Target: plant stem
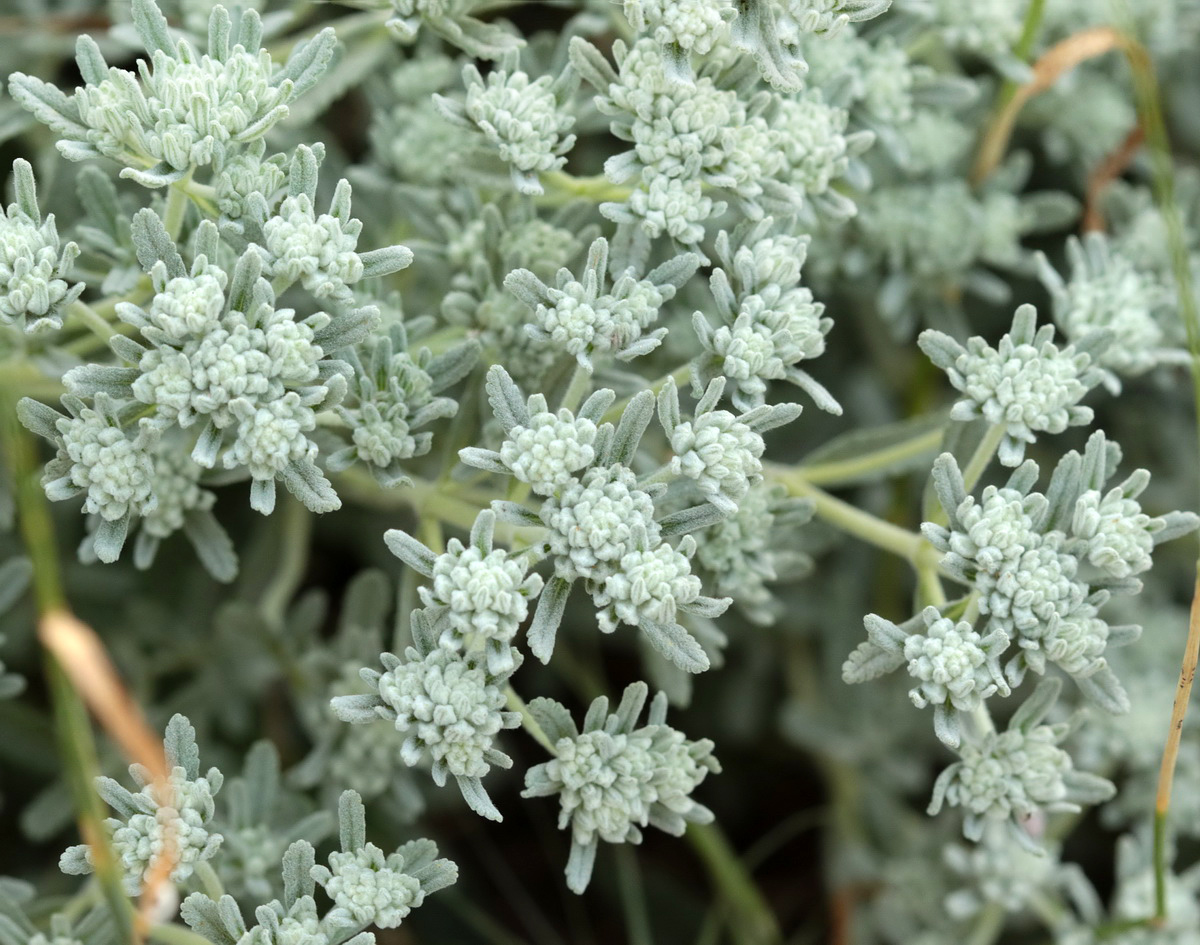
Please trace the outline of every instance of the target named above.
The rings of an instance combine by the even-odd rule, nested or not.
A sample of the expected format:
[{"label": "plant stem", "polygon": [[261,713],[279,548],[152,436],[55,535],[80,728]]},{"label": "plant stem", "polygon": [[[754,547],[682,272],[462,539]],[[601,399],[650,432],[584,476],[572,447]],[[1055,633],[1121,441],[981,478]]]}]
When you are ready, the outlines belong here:
[{"label": "plant stem", "polygon": [[[1044,14],[1045,0],[1030,0],[1024,19],[1021,36],[1013,50],[1015,57],[1026,63],[1032,53],[1034,44]],[[1006,78],[997,95],[996,106],[997,112],[1010,102],[1017,92],[1018,84],[1013,78]]]},{"label": "plant stem", "polygon": [[190,184],[193,171],[189,170],[188,174],[181,180],[171,185],[168,189],[167,202],[163,212],[163,225],[172,240],[178,240],[181,232],[189,200],[187,188]]},{"label": "plant stem", "polygon": [[542,197],[535,198],[537,203],[557,204],[576,199],[586,199],[594,203],[606,201],[623,202],[633,193],[632,188],[624,185],[614,184],[603,174],[586,177],[576,177],[561,171],[551,171],[539,175],[546,189],[546,193]]},{"label": "plant stem", "polygon": [[991,426],[986,432],[968,461],[967,465],[963,472],[964,489],[968,494],[973,490],[992,461],[1007,430],[1006,425],[1002,423]]},{"label": "plant stem", "polygon": [[1000,903],[988,902],[977,915],[969,936],[965,941],[965,945],[990,945],[997,940],[1003,930],[1005,915],[1004,907]]},{"label": "plant stem", "polygon": [[791,495],[810,499],[814,504],[816,515],[845,532],[915,564],[925,542],[920,535],[872,515],[811,485],[793,471],[778,467],[764,471],[786,486]]},{"label": "plant stem", "polygon": [[626,941],[631,945],[653,945],[653,937],[641,875],[636,854],[628,844],[618,844],[613,847],[617,863],[617,880],[627,932]]},{"label": "plant stem", "polygon": [[692,824],[688,825],[686,835],[708,870],[711,881],[728,908],[728,922],[729,940],[740,945],[768,945],[782,941],[776,918],[742,862],[716,824]]},{"label": "plant stem", "polygon": [[150,930],[150,941],[159,945],[212,945],[209,940],[186,928],[176,925],[159,925]]},{"label": "plant stem", "polygon": [[918,457],[938,447],[944,437],[944,430],[939,427],[903,441],[850,459],[810,465],[801,465],[796,468],[796,473],[812,485],[836,485],[907,459]]},{"label": "plant stem", "polygon": [[508,685],[504,688],[508,710],[520,713],[522,727],[544,748],[552,755],[557,755],[556,748],[538,722],[529,711],[527,706],[512,686]]},{"label": "plant stem", "polygon": [[[652,383],[649,388],[657,395],[667,384],[673,378],[678,386],[685,384],[690,380],[692,373],[692,366],[690,362]],[[615,423],[619,421],[621,415],[632,398],[627,397],[617,400],[609,409],[603,417],[603,421]]]},{"label": "plant stem", "polygon": [[573,371],[567,388],[560,404],[560,409],[566,409],[573,412],[577,411],[591,385],[592,375],[583,365],[577,363]]},{"label": "plant stem", "polygon": [[[61,761],[78,820],[81,837],[90,849],[93,866],[121,941],[135,943],[142,938],[135,928],[131,906],[122,886],[122,876],[103,822],[106,816],[104,805],[93,784],[100,773],[93,733],[85,706],[57,659],[47,650],[44,658]],[[36,456],[31,439],[19,423],[8,391],[0,388],[0,438],[12,477],[23,540],[33,565],[33,584],[40,623],[52,615],[66,611],[66,599],[61,580],[53,524],[36,473]]]},{"label": "plant stem", "polygon": [[[1200,324],[1193,289],[1189,254],[1174,194],[1174,171],[1156,76],[1147,50],[1131,39],[1122,44],[1132,72],[1139,113],[1151,154],[1153,173],[1153,188],[1166,229],[1171,261],[1178,292],[1180,313],[1186,330],[1190,355],[1197,428],[1200,435]],[[1172,785],[1185,716],[1200,654],[1200,564],[1199,560],[1189,619],[1189,626],[1167,738],[1160,767],[1153,823],[1154,921],[1160,925],[1167,919],[1168,823]]]},{"label": "plant stem", "polygon": [[278,543],[280,554],[277,567],[262,592],[259,601],[260,612],[270,627],[282,629],[287,609],[304,575],[308,561],[312,521],[311,512],[300,502],[288,494],[282,501],[281,520],[281,530]]}]

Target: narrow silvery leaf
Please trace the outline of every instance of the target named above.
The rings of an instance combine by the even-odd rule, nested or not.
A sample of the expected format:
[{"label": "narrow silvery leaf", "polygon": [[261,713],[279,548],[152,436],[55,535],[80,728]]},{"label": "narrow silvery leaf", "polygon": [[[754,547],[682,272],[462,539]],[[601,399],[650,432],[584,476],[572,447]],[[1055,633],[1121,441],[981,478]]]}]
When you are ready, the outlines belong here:
[{"label": "narrow silvery leaf", "polygon": [[609,457],[609,462],[630,465],[636,452],[641,439],[655,412],[655,397],[652,391],[643,390],[632,398],[623,413],[617,426]]},{"label": "narrow silvery leaf", "polygon": [[93,548],[98,559],[106,563],[112,563],[118,560],[126,539],[130,522],[130,514],[128,513],[117,521],[102,520],[92,539]]},{"label": "narrow silvery leaf", "polygon": [[28,161],[18,158],[13,163],[13,185],[15,201],[19,209],[33,221],[40,221],[41,216],[37,201],[36,184],[32,167]]},{"label": "narrow silvery leaf", "polygon": [[542,729],[552,745],[564,738],[577,738],[579,733],[569,710],[553,699],[541,697],[529,701],[527,708],[530,714]]},{"label": "narrow silvery leaf", "polygon": [[707,670],[710,666],[709,658],[697,640],[681,625],[673,623],[662,623],[642,618],[639,627],[653,646],[668,659],[687,672],[698,673]]},{"label": "narrow silvery leaf", "polygon": [[335,716],[341,721],[352,724],[368,724],[379,720],[380,716],[376,710],[381,703],[377,694],[368,694],[335,696],[330,701],[330,705]]},{"label": "narrow silvery leaf", "polygon": [[573,838],[565,874],[567,887],[577,894],[582,894],[588,886],[593,870],[598,843],[593,839],[590,843],[584,844]]},{"label": "narrow silvery leaf", "polygon": [[605,56],[593,45],[581,36],[572,37],[569,47],[569,57],[571,65],[580,76],[600,92],[606,93],[611,84],[619,82],[619,77]]},{"label": "narrow silvery leaf", "polygon": [[361,797],[356,791],[346,790],[340,795],[338,809],[340,846],[343,851],[356,851],[362,848],[366,842],[365,810]]},{"label": "narrow silvery leaf", "polygon": [[312,512],[321,514],[335,511],[341,507],[341,502],[329,481],[311,460],[304,459],[292,461],[281,473],[280,477],[291,493],[302,502]]},{"label": "narrow silvery leaf", "polygon": [[535,613],[527,631],[527,640],[532,654],[543,663],[548,663],[553,652],[556,635],[563,616],[571,588],[571,582],[555,575],[547,581],[539,598]]},{"label": "narrow silvery leaf", "polygon": [[199,749],[196,741],[194,728],[186,717],[177,713],[170,720],[166,728],[164,738],[164,750],[169,765],[183,767],[189,780],[195,780],[199,775]]},{"label": "narrow silvery leaf", "polygon": [[456,778],[461,794],[472,811],[489,820],[500,822],[504,819],[491,800],[478,777],[460,777]]},{"label": "narrow silvery leaf", "polygon": [[1130,708],[1129,697],[1121,683],[1108,665],[1104,665],[1101,669],[1086,677],[1077,677],[1075,680],[1081,691],[1087,698],[1105,711],[1115,715],[1127,713]]},{"label": "narrow silvery leaf", "polygon": [[166,18],[153,0],[132,0],[131,9],[134,26],[147,52],[151,54],[160,50],[174,58],[175,48],[170,36]]},{"label": "narrow silvery leaf", "polygon": [[702,505],[683,509],[665,516],[658,522],[663,537],[668,538],[689,533],[701,529],[709,527],[721,521],[726,517],[723,511],[709,503]]},{"label": "narrow silvery leaf", "polygon": [[293,84],[293,95],[297,97],[303,94],[316,84],[328,66],[333,56],[337,42],[335,30],[331,27],[326,27],[311,39],[296,46],[284,66],[272,79],[272,84],[277,86],[289,79]]},{"label": "narrow silvery leaf", "polygon": [[412,536],[400,529],[389,529],[384,535],[385,542],[390,551],[398,558],[414,570],[427,577],[432,577],[433,567],[437,556],[422,543]]},{"label": "narrow silvery leaf", "polygon": [[849,684],[861,683],[873,680],[894,671],[904,664],[903,652],[892,649],[884,649],[868,639],[862,642],[852,651],[842,667],[842,679]]},{"label": "narrow silvery leaf", "polygon": [[1034,691],[1016,711],[1009,724],[1010,730],[1027,731],[1040,722],[1056,702],[1062,686],[1061,680],[1055,677],[1046,677],[1041,680]]},{"label": "narrow silvery leaf", "polygon": [[507,433],[517,426],[529,426],[530,418],[526,403],[519,389],[506,370],[499,365],[493,365],[488,372],[486,383],[487,396],[497,419]]},{"label": "narrow silvery leaf", "polygon": [[24,397],[18,402],[16,410],[17,416],[23,426],[36,435],[52,441],[58,438],[57,421],[65,419],[57,410],[32,398]]},{"label": "narrow silvery leaf", "polygon": [[478,361],[481,351],[480,343],[474,339],[470,339],[455,346],[448,351],[434,357],[425,368],[434,382],[432,389],[436,392],[451,386],[466,377]]},{"label": "narrow silvery leaf", "polygon": [[170,278],[182,277],[187,275],[182,259],[174,242],[167,232],[159,215],[149,208],[144,208],[135,213],[131,228],[131,234],[138,261],[146,271],[150,270],[156,262],[162,261]]},{"label": "narrow silvery leaf", "polygon": [[210,511],[192,510],[187,513],[184,520],[184,533],[193,546],[203,566],[215,579],[223,583],[232,582],[238,573],[238,558],[232,542],[227,534]]},{"label": "narrow silvery leaf", "polygon": [[638,718],[641,714],[649,694],[648,687],[645,682],[640,681],[630,684],[624,691],[620,702],[614,714],[617,722],[616,728],[618,732],[630,732],[635,728]]},{"label": "narrow silvery leaf", "polygon": [[505,475],[509,473],[508,467],[501,461],[500,454],[492,450],[475,447],[469,447],[459,450],[459,459],[466,465],[486,471]]}]

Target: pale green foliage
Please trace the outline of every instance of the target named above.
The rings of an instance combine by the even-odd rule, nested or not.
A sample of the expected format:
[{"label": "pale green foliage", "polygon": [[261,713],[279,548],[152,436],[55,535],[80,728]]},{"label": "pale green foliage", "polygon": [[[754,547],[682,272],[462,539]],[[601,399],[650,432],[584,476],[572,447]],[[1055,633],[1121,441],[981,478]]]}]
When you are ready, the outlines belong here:
[{"label": "pale green foliage", "polygon": [[711,812],[689,796],[710,771],[720,771],[709,740],[693,742],[665,724],[666,698],[661,692],[651,703],[647,725],[636,727],[649,691],[643,682],[628,686],[616,711],[609,714],[607,697],[600,697],[591,704],[581,731],[563,706],[549,699],[537,699],[528,707],[554,744],[555,758],[527,771],[525,797],[558,795],[560,802],[559,827],[571,830],[571,851],[566,871],[568,887],[581,894],[589,884],[599,840],[611,843],[641,843],[641,827],[652,825],[674,835],[683,834],[688,822],[706,823],[712,820]]},{"label": "pale green foliage", "polygon": [[[131,793],[112,778],[97,778],[97,790],[119,816],[106,819],[105,826],[110,832],[112,848],[120,864],[127,894],[137,896],[160,858],[166,856],[173,865],[169,876],[174,883],[184,882],[192,873],[196,864],[212,858],[222,843],[222,835],[209,829],[215,810],[214,799],[224,780],[219,769],[211,768],[201,777],[194,730],[186,718],[176,714],[167,726],[164,744],[170,775],[167,784],[157,784],[143,766],[131,765],[130,772],[140,791]],[[73,875],[93,871],[93,853],[87,845],[69,847],[60,858],[60,869]]]}]

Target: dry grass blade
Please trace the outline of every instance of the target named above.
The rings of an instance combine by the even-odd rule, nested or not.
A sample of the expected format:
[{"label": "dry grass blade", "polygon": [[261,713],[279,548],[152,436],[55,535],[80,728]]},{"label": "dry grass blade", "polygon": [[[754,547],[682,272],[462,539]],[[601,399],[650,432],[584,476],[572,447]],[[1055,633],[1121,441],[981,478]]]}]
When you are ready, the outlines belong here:
[{"label": "dry grass blade", "polygon": [[1085,232],[1105,230],[1105,221],[1100,206],[1103,196],[1109,185],[1126,170],[1145,141],[1145,130],[1139,122],[1129,133],[1118,148],[1096,167],[1089,175],[1088,180],[1084,215],[1080,227]]},{"label": "dry grass blade", "polygon": [[[103,645],[93,630],[66,610],[54,609],[46,612],[39,620],[39,636],[43,644],[54,656],[90,710],[128,758],[147,768],[157,797],[166,799],[171,793],[170,771],[161,740],[148,726],[142,713],[122,683]],[[153,863],[145,879],[138,917],[138,933],[144,935],[152,923],[155,907],[177,861],[177,846],[172,833],[168,831],[162,852]]]},{"label": "dry grass blade", "polygon": [[1018,88],[1012,98],[996,113],[985,132],[971,174],[971,181],[978,183],[987,178],[1002,160],[1018,116],[1025,103],[1035,96],[1051,88],[1061,76],[1086,60],[1123,47],[1127,41],[1121,33],[1112,27],[1103,26],[1084,30],[1061,41],[1050,48],[1032,65],[1033,79]]}]

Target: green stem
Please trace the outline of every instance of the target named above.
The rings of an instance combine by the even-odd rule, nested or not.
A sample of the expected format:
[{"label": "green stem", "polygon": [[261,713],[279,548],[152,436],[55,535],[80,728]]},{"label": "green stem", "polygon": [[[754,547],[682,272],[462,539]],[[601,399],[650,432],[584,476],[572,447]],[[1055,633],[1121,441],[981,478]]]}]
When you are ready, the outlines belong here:
[{"label": "green stem", "polygon": [[150,941],[159,945],[212,945],[208,939],[184,927],[176,925],[161,925],[150,929]]},{"label": "green stem", "polygon": [[[690,381],[692,374],[692,363],[685,364],[651,384],[649,389],[657,395],[667,384],[673,378],[678,386],[682,386]],[[603,417],[603,421],[615,423],[619,421],[622,413],[632,398],[626,397],[616,401]]]},{"label": "green stem", "polygon": [[195,867],[195,874],[202,886],[204,893],[216,902],[226,893],[223,884],[211,864],[207,861],[199,861]]},{"label": "green stem", "polygon": [[193,170],[189,170],[188,174],[181,180],[169,186],[167,202],[163,214],[163,225],[172,240],[178,240],[181,232],[189,200],[187,188],[190,184]]},{"label": "green stem", "polygon": [[259,601],[259,609],[265,621],[273,628],[282,628],[287,609],[304,575],[308,561],[312,522],[311,512],[300,502],[289,495],[282,500],[281,529],[277,546],[280,550],[277,568],[262,591]]},{"label": "green stem", "polygon": [[814,504],[816,515],[845,532],[915,564],[925,542],[920,535],[872,515],[811,485],[793,471],[774,466],[764,471],[785,486],[791,495],[810,499]]},{"label": "green stem", "polygon": [[[104,824],[106,809],[93,784],[100,771],[92,729],[86,708],[57,659],[47,650],[45,656],[46,675],[53,709],[55,731],[65,775],[79,823],[81,836],[90,848],[93,867],[110,910],[121,942],[137,942],[130,903],[123,890],[121,869],[112,850],[109,836]],[[37,458],[29,434],[21,427],[8,391],[0,388],[0,436],[13,481],[22,537],[33,566],[33,583],[39,618],[68,609],[61,579],[53,523],[37,477]]]},{"label": "green stem", "polygon": [[581,364],[577,363],[572,374],[570,381],[560,404],[560,409],[566,409],[574,413],[579,407],[591,386],[592,377],[590,372]]},{"label": "green stem", "polygon": [[617,863],[617,880],[627,932],[626,941],[631,945],[653,945],[653,937],[641,875],[636,854],[629,844],[618,844],[613,847]]},{"label": "green stem", "polygon": [[551,755],[557,755],[556,748],[538,722],[529,711],[526,704],[511,685],[504,687],[508,710],[520,713],[522,727]]},{"label": "green stem", "polygon": [[[1152,160],[1152,185],[1166,230],[1173,274],[1177,285],[1180,314],[1185,327],[1191,359],[1195,420],[1200,435],[1200,316],[1197,312],[1188,247],[1174,193],[1174,169],[1156,75],[1147,50],[1131,40],[1124,47],[1132,73],[1139,114]],[[1180,738],[1200,653],[1200,565],[1198,561],[1188,632],[1167,739],[1161,762],[1154,813],[1152,854],[1154,875],[1155,919],[1159,924],[1167,919],[1168,825],[1171,794]]]},{"label": "green stem", "polygon": [[689,824],[686,835],[707,869],[711,880],[717,892],[727,905],[729,940],[737,945],[766,945],[782,941],[776,918],[742,862],[720,829],[714,824]]},{"label": "green stem", "polygon": [[614,184],[603,174],[587,177],[575,177],[562,171],[551,171],[539,175],[547,193],[536,199],[538,203],[554,205],[577,199],[585,199],[593,203],[608,201],[625,202],[634,191],[629,186]]},{"label": "green stem", "polygon": [[965,945],[990,945],[998,939],[1003,929],[1005,918],[1005,909],[1000,903],[989,902],[977,915],[969,936],[965,941]]},{"label": "green stem", "polygon": [[[1042,21],[1046,0],[1031,0],[1026,11],[1021,34],[1013,50],[1015,56],[1023,62],[1027,62],[1032,53],[1034,44]],[[1015,80],[1009,78],[1004,81],[997,95],[995,111],[1000,111],[1010,102],[1017,92],[1018,84]]]},{"label": "green stem", "polygon": [[968,494],[972,491],[993,459],[1007,430],[1007,426],[1002,423],[991,426],[986,432],[970,458],[966,467],[963,471],[964,489]]},{"label": "green stem", "polygon": [[945,432],[939,427],[904,441],[845,460],[809,465],[802,465],[796,468],[796,473],[812,485],[836,485],[872,472],[878,469],[884,469],[910,458],[914,458],[936,449],[942,441]]}]

